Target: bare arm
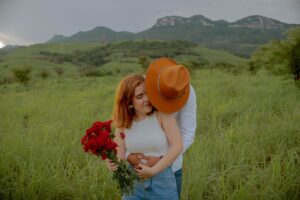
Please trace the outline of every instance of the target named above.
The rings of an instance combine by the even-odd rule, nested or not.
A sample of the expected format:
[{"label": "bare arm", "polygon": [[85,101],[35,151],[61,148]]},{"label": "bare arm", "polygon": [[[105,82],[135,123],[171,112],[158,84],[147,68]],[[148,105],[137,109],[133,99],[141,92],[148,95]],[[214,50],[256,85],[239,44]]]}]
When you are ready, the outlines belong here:
[{"label": "bare arm", "polygon": [[115,131],[115,136],[114,141],[118,144],[117,151],[117,155],[118,159],[125,160],[126,148],[124,139],[121,138],[120,135],[121,132],[124,132],[124,129],[116,128]]},{"label": "bare arm", "polygon": [[[120,160],[124,160],[125,158],[126,149],[125,144],[125,140],[120,137],[120,133],[124,130],[122,129],[116,128],[115,132],[115,136],[114,141],[118,144],[117,151],[117,158]],[[108,169],[112,171],[116,171],[117,169],[117,165],[110,160],[111,159],[106,159],[106,165]]]}]

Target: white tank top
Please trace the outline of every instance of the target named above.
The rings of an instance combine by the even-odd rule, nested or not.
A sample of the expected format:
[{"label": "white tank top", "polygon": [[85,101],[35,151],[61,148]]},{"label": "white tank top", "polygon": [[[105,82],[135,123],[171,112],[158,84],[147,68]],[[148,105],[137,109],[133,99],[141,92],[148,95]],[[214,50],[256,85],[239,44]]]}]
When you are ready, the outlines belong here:
[{"label": "white tank top", "polygon": [[167,151],[169,146],[167,138],[165,133],[161,127],[158,121],[155,113],[141,121],[133,121],[131,128],[125,130],[125,143],[128,153],[142,153],[146,155],[156,156],[160,156],[164,155]]}]

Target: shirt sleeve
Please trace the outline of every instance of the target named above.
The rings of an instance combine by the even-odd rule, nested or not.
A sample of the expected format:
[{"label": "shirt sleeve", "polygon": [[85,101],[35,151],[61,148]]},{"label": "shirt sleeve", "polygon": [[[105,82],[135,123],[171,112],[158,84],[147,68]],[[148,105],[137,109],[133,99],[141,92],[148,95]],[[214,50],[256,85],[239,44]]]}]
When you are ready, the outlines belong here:
[{"label": "shirt sleeve", "polygon": [[194,90],[192,86],[190,84],[190,93],[187,102],[183,108],[179,111],[178,116],[178,123],[182,137],[184,148],[182,153],[184,153],[190,146],[194,141],[195,134],[197,122],[196,119],[197,106],[196,99],[196,95]]}]

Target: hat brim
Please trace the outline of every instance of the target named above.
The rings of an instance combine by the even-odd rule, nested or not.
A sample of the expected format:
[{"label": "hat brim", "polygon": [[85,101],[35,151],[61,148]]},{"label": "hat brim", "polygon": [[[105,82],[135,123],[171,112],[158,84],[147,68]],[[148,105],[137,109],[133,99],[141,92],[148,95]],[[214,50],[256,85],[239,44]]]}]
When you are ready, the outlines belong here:
[{"label": "hat brim", "polygon": [[189,96],[190,88],[189,86],[184,89],[183,95],[179,98],[174,99],[170,100],[165,98],[159,94],[158,85],[158,79],[160,71],[164,68],[176,65],[178,65],[175,61],[169,58],[160,58],[155,60],[150,64],[146,73],[145,85],[146,93],[151,104],[158,110],[162,112],[169,113],[171,113],[179,111],[185,104]]}]

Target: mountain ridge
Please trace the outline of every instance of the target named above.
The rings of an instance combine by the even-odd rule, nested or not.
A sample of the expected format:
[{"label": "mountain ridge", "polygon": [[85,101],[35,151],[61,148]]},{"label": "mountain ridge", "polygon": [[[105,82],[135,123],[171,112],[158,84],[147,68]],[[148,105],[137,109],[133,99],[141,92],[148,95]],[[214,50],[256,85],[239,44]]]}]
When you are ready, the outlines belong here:
[{"label": "mountain ridge", "polygon": [[296,24],[289,24],[271,18],[258,15],[253,15],[231,22],[222,19],[220,20],[212,20],[202,15],[195,15],[190,17],[174,16],[167,16],[157,19],[155,24],[146,30],[135,33],[127,31],[122,31],[118,32],[106,27],[100,26],[88,31],[80,31],[68,37],[61,35],[57,35],[47,41],[47,43],[66,42],[92,42],[107,43],[120,40],[150,39],[159,40],[185,40],[195,42],[205,47],[227,51],[243,57],[249,57],[254,50],[260,45],[268,42],[273,39],[281,39],[287,29],[295,27],[300,25]]}]

